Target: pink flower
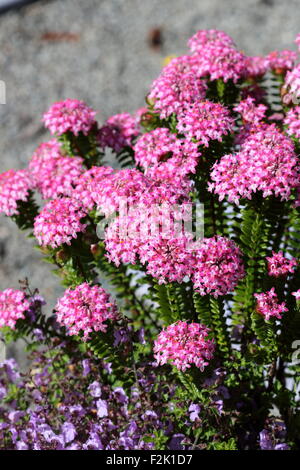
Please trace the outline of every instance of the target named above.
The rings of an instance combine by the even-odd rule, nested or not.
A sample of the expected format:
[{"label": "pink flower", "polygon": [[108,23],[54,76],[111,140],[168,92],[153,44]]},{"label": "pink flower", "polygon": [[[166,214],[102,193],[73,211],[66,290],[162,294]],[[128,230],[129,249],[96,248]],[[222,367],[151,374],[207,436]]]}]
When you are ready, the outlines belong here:
[{"label": "pink flower", "polygon": [[178,115],[178,121],[177,128],[179,132],[183,134],[189,139],[196,139],[201,144],[208,147],[210,140],[216,140],[221,141],[223,136],[229,133],[233,130],[234,121],[230,114],[229,110],[220,104],[208,101],[202,101],[191,106]]},{"label": "pink flower", "polygon": [[39,191],[44,199],[55,198],[60,195],[70,195],[73,190],[73,187],[80,175],[84,170],[82,165],[83,161],[81,157],[70,157],[62,155],[60,144],[53,139],[49,142],[41,144],[33,155],[29,164],[29,169],[35,186]]},{"label": "pink flower", "polygon": [[39,244],[45,246],[51,246],[53,249],[65,243],[70,245],[72,239],[77,237],[78,232],[84,232],[86,225],[81,223],[81,219],[86,215],[79,201],[66,197],[64,198],[52,200],[46,204],[40,213],[35,219],[34,226],[34,234],[37,239]]},{"label": "pink flower", "polygon": [[240,103],[236,106],[234,108],[235,111],[241,114],[242,118],[244,122],[253,123],[257,123],[263,119],[265,118],[265,114],[268,107],[262,104],[256,105],[255,102],[254,98],[250,97],[249,97],[244,100],[240,101]]},{"label": "pink flower", "polygon": [[103,148],[108,147],[112,148],[115,152],[119,152],[126,147],[131,147],[134,139],[136,137],[139,135],[140,131],[136,118],[131,116],[129,113],[122,113],[110,117],[99,130],[98,137],[99,145]]},{"label": "pink flower", "polygon": [[[203,79],[196,75],[196,68],[188,56],[173,59],[163,70],[161,74],[153,83],[148,98],[154,102],[154,109],[159,112],[161,118],[165,119],[174,113],[177,114],[188,105],[201,101],[205,98],[207,86]],[[186,63],[183,65],[184,60]]]},{"label": "pink flower", "polygon": [[288,111],[284,120],[284,123],[287,127],[286,131],[288,135],[296,137],[298,140],[300,137],[300,106],[295,106],[297,107],[292,108]]},{"label": "pink flower", "polygon": [[188,323],[184,321],[179,321],[166,327],[158,336],[154,343],[154,355],[158,365],[163,365],[169,362],[178,369],[184,371],[194,365],[202,371],[212,358],[215,348],[214,341],[207,338],[209,331],[205,326],[198,323]]},{"label": "pink flower", "polygon": [[297,301],[300,299],[300,289],[296,290],[298,291],[292,292],[293,297],[294,295]]},{"label": "pink flower", "polygon": [[207,238],[195,243],[194,250],[196,258],[194,265],[192,278],[195,290],[202,295],[210,294],[217,298],[220,295],[225,295],[234,290],[238,282],[245,274],[242,258],[242,254],[239,248],[233,241],[224,237],[216,236],[211,238]]},{"label": "pink flower", "polygon": [[257,56],[247,56],[246,59],[246,74],[245,74],[247,78],[259,78],[263,76],[266,72],[268,67],[266,62],[265,57]]},{"label": "pink flower", "polygon": [[139,253],[142,264],[146,264],[147,273],[157,279],[160,284],[171,282],[182,282],[186,276],[190,277],[192,272],[193,262],[193,254],[189,247],[190,247],[192,240],[188,234],[184,235],[174,234],[164,234],[150,237],[147,243],[142,244],[139,248]]},{"label": "pink flower", "polygon": [[257,304],[256,309],[259,314],[263,315],[268,322],[272,316],[277,317],[275,318],[282,319],[281,313],[288,311],[286,307],[284,302],[278,305],[278,298],[276,293],[274,287],[269,291],[265,293],[255,294],[253,295],[257,300]]},{"label": "pink flower", "polygon": [[30,302],[26,298],[26,297],[23,291],[11,289],[10,288],[0,292],[0,328],[7,326],[15,330],[15,326],[18,319],[24,319],[26,310],[28,310],[30,306]]},{"label": "pink flower", "polygon": [[[142,135],[137,141],[134,147],[135,157],[136,162],[142,167],[146,169],[146,174],[155,180],[166,181],[173,182],[177,176],[179,182],[181,178],[196,171],[196,167],[198,163],[200,155],[197,144],[190,141],[179,139],[166,128],[158,128]],[[148,167],[153,167],[151,172],[148,171]],[[161,175],[164,173],[165,177]]]},{"label": "pink flower", "polygon": [[198,64],[198,73],[202,76],[209,76],[211,81],[221,78],[226,82],[229,80],[236,82],[245,75],[247,68],[247,61],[245,55],[236,49],[233,41],[228,35],[221,31],[211,30],[203,31],[199,31],[189,40],[188,44],[197,59]]},{"label": "pink flower", "polygon": [[266,58],[266,63],[267,67],[277,72],[281,73],[286,71],[292,69],[297,58],[297,53],[291,50],[283,50],[281,51],[274,51],[269,53]]},{"label": "pink flower", "polygon": [[268,274],[271,276],[278,277],[287,275],[289,273],[293,273],[297,264],[297,260],[294,258],[289,259],[284,257],[282,250],[277,253],[276,254],[273,250],[271,257],[267,257],[268,265]]},{"label": "pink flower", "polygon": [[33,187],[33,183],[27,170],[14,170],[12,169],[0,174],[0,213],[3,212],[8,216],[12,216],[19,213],[18,206],[18,201],[27,201],[30,191]]},{"label": "pink flower", "polygon": [[90,333],[99,331],[106,332],[108,326],[106,322],[109,320],[116,321],[118,317],[118,313],[115,303],[109,299],[110,297],[103,288],[97,285],[92,286],[87,283],[79,284],[75,289],[68,288],[62,297],[57,301],[56,309],[57,321],[67,329],[69,335],[78,335],[82,333],[85,340],[89,339]]},{"label": "pink flower", "polygon": [[288,71],[285,77],[285,81],[284,83],[283,90],[286,94],[284,95],[283,100],[285,104],[290,104],[290,102],[294,102],[294,104],[298,104],[299,103],[300,95],[300,64],[298,64],[290,71]]},{"label": "pink flower", "polygon": [[234,47],[234,42],[232,38],[224,32],[219,30],[209,29],[211,30],[200,30],[188,40],[188,45],[193,53],[202,53],[204,48],[216,44],[223,46]]},{"label": "pink flower", "polygon": [[72,197],[80,201],[83,207],[87,209],[87,210],[91,210],[96,204],[93,194],[97,191],[97,187],[100,188],[102,183],[105,179],[107,177],[114,172],[113,168],[109,167],[99,166],[101,167],[93,166],[92,168],[86,171],[77,179],[76,186],[72,192]]},{"label": "pink flower", "polygon": [[273,194],[283,200],[287,200],[290,196],[292,190],[300,185],[300,169],[299,162],[294,150],[293,142],[276,128],[274,124],[270,125],[266,125],[254,126],[252,132],[247,132],[243,138],[240,152],[234,155],[231,154],[223,156],[220,161],[215,163],[212,169],[211,175],[212,183],[210,183],[208,189],[218,194],[221,201],[226,195],[229,201],[238,202],[240,198],[244,198],[251,199],[253,193],[261,190],[263,197],[267,197]]},{"label": "pink flower", "polygon": [[44,115],[43,120],[46,128],[48,128],[51,133],[59,136],[67,132],[71,132],[77,136],[80,132],[87,135],[95,124],[95,118],[96,112],[90,108],[82,101],[74,99],[67,99],[64,101],[54,103]]}]

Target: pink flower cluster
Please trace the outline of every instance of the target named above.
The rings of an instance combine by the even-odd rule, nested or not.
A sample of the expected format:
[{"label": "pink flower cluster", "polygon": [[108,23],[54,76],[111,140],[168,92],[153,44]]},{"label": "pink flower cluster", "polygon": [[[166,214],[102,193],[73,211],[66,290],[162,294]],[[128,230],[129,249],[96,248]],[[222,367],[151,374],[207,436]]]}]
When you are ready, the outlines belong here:
[{"label": "pink flower cluster", "polygon": [[46,204],[40,213],[35,219],[34,226],[34,234],[37,239],[39,244],[43,246],[49,246],[55,248],[65,243],[70,244],[72,239],[77,237],[77,233],[85,230],[86,225],[81,223],[81,219],[86,215],[79,201],[74,199],[65,197],[66,198],[54,199]]},{"label": "pink flower cluster", "polygon": [[283,90],[284,93],[283,100],[285,104],[291,104],[289,103],[294,102],[298,103],[300,98],[300,64],[297,64],[292,70],[287,72],[284,83]]},{"label": "pink flower cluster", "polygon": [[106,178],[114,172],[113,168],[109,167],[99,166],[101,167],[93,166],[92,168],[84,172],[78,179],[75,187],[72,193],[72,197],[80,201],[84,208],[91,210],[96,204],[95,197],[97,197],[98,189],[96,188],[101,188],[102,184]]},{"label": "pink flower cluster", "polygon": [[233,109],[242,115],[243,122],[247,123],[258,124],[261,120],[265,118],[265,114],[268,107],[262,104],[256,105],[254,98],[249,97],[239,102],[240,103]]},{"label": "pink flower cluster", "polygon": [[287,113],[284,120],[284,123],[287,127],[286,131],[288,135],[292,136],[298,139],[300,139],[300,106],[296,106],[296,107],[290,109]]},{"label": "pink flower cluster", "polygon": [[278,302],[278,298],[276,293],[274,287],[269,291],[265,293],[255,294],[254,293],[254,297],[258,300],[257,301],[256,309],[259,314],[263,315],[266,320],[269,321],[271,317],[275,317],[278,319],[282,319],[281,313],[288,311],[283,301],[280,305]]},{"label": "pink flower cluster", "polygon": [[246,77],[253,78],[259,78],[263,76],[266,72],[268,67],[266,61],[265,57],[259,56],[247,56],[246,59]]},{"label": "pink flower cluster", "polygon": [[14,170],[12,169],[0,174],[0,213],[4,213],[8,216],[12,216],[19,213],[18,207],[18,201],[26,201],[29,195],[29,191],[33,188],[33,183],[29,173],[27,170]]},{"label": "pink flower cluster", "polygon": [[221,141],[223,136],[229,133],[233,130],[234,121],[228,109],[219,103],[215,103],[207,100],[195,104],[182,111],[178,116],[178,121],[177,128],[179,132],[183,134],[189,139],[194,139],[208,148],[210,140],[216,140]]},{"label": "pink flower cluster", "polygon": [[170,63],[164,68],[160,76],[153,82],[148,99],[154,101],[154,109],[159,112],[161,118],[163,119],[168,117],[174,113],[177,114],[190,105],[202,101],[205,97],[207,86],[204,80],[199,77],[196,72],[197,67],[192,58],[188,56],[172,59]]},{"label": "pink flower cluster", "polygon": [[244,54],[237,50],[231,37],[222,31],[212,30],[199,30],[194,36],[189,39],[188,44],[191,50],[197,58],[198,71],[201,76],[209,76],[211,81],[222,78],[225,83],[230,80],[236,82],[245,75],[247,64],[246,58]]},{"label": "pink flower cluster", "polygon": [[276,72],[280,73],[284,73],[288,70],[292,69],[297,59],[297,52],[290,50],[284,50],[280,51],[274,51],[269,53],[266,58],[266,64],[268,68]]},{"label": "pink flower cluster", "polygon": [[[137,141],[134,147],[135,159],[140,166],[146,170],[146,174],[153,179],[158,179],[162,181],[168,181],[174,183],[174,179],[180,180],[187,175],[196,171],[196,167],[198,163],[200,155],[197,144],[187,140],[180,139],[167,128],[158,128],[142,135]],[[148,171],[149,166],[153,170]]]},{"label": "pink flower cluster", "polygon": [[101,287],[97,285],[92,286],[87,283],[79,284],[75,289],[68,288],[62,297],[57,302],[56,308],[57,321],[67,329],[69,335],[79,335],[82,333],[85,340],[89,339],[90,333],[100,331],[107,332],[107,320],[116,321],[118,317],[117,307],[105,290]]},{"label": "pink flower cluster", "polygon": [[67,100],[54,103],[44,115],[43,120],[46,128],[48,128],[51,134],[59,136],[67,132],[71,132],[77,136],[80,132],[87,135],[95,124],[95,118],[96,112],[89,107],[82,101],[74,99],[65,99]]},{"label": "pink flower cluster", "polygon": [[265,124],[258,127],[254,127],[254,132],[250,132],[243,141],[240,152],[236,154],[231,154],[223,156],[220,161],[214,164],[211,174],[212,183],[210,183],[208,189],[213,192],[219,195],[221,201],[226,195],[229,201],[238,202],[240,198],[244,198],[251,199],[253,193],[257,191],[261,191],[264,197],[274,194],[284,200],[289,199],[292,189],[299,186],[300,176],[300,168],[298,159],[294,151],[294,147],[292,141],[278,130],[274,124],[270,125]]},{"label": "pink flower cluster", "polygon": [[29,164],[29,169],[35,186],[39,191],[44,199],[49,199],[58,197],[60,195],[70,195],[76,182],[83,171],[83,160],[79,157],[70,157],[62,155],[60,144],[55,139],[41,144],[33,155]]},{"label": "pink flower cluster", "polygon": [[178,236],[170,234],[169,236],[160,236],[152,237],[145,243],[141,244],[139,251],[141,262],[146,265],[146,272],[158,280],[159,284],[170,282],[182,282],[186,276],[190,277],[193,270],[193,254],[191,247],[192,239],[189,235]]},{"label": "pink flower cluster", "polygon": [[194,365],[202,371],[212,358],[215,349],[215,345],[213,340],[208,339],[209,330],[203,325],[199,323],[188,323],[184,321],[180,321],[170,325],[165,329],[161,331],[154,343],[154,348],[155,358],[158,365],[163,365],[169,362],[179,370],[184,371]]},{"label": "pink flower cluster", "polygon": [[271,276],[278,277],[287,275],[289,273],[293,273],[297,264],[297,260],[294,258],[289,259],[284,256],[282,250],[277,253],[273,251],[271,257],[267,257],[268,267],[268,274]]},{"label": "pink flower cluster", "polygon": [[110,147],[117,153],[126,147],[131,147],[133,142],[134,138],[138,136],[140,132],[139,126],[136,118],[131,116],[129,113],[122,113],[110,117],[99,130],[98,137],[99,144],[101,148]]},{"label": "pink flower cluster", "polygon": [[198,242],[198,247],[195,251],[195,261],[192,278],[195,290],[202,295],[210,294],[217,298],[220,295],[226,295],[234,289],[238,282],[245,274],[241,251],[233,241],[221,236],[217,236],[204,239]]},{"label": "pink flower cluster", "polygon": [[21,291],[8,288],[3,291],[0,291],[0,328],[7,326],[13,329],[15,328],[15,325],[18,319],[25,319],[25,312],[30,308],[30,302],[26,299],[25,294]]}]

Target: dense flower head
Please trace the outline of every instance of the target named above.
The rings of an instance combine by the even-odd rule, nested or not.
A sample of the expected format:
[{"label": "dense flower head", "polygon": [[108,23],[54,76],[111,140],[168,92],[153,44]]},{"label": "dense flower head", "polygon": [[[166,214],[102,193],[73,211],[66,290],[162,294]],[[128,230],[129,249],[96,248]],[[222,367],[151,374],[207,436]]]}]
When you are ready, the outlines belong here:
[{"label": "dense flower head", "polygon": [[91,197],[94,199],[99,210],[107,216],[119,210],[122,204],[126,204],[129,206],[133,205],[139,201],[142,195],[149,186],[148,179],[141,172],[136,169],[125,169],[114,171],[98,183],[92,185]]},{"label": "dense flower head", "polygon": [[295,137],[300,140],[300,106],[294,106],[296,107],[290,109],[287,113],[284,119],[284,123],[287,127],[286,131],[288,135]]},{"label": "dense flower head", "polygon": [[55,198],[60,195],[70,195],[79,177],[84,170],[83,167],[83,159],[79,157],[69,157],[62,154],[60,144],[54,139],[49,142],[42,143],[34,153],[29,164],[29,169],[35,186],[39,191],[44,199]]},{"label": "dense flower head", "polygon": [[146,264],[147,273],[157,279],[159,284],[162,284],[170,282],[182,282],[186,276],[191,276],[193,264],[193,254],[190,248],[192,240],[190,234],[182,235],[176,234],[166,234],[150,237],[147,243],[142,244],[139,248],[139,253],[142,264]]},{"label": "dense flower head", "polygon": [[233,39],[226,33],[224,31],[211,29],[209,30],[200,30],[191,37],[188,41],[188,45],[192,52],[196,52],[201,53],[205,47],[209,47],[211,45],[217,44],[221,46],[226,46],[233,47],[234,43]]},{"label": "dense flower head", "polygon": [[110,262],[111,262],[118,266],[122,263],[126,263],[135,264],[139,253],[139,249],[142,243],[145,243],[145,239],[141,226],[142,221],[139,218],[136,213],[133,215],[128,214],[126,215],[117,217],[110,223],[105,232],[105,241],[106,255]]},{"label": "dense flower head", "polygon": [[95,118],[96,112],[89,107],[82,101],[74,99],[66,99],[66,100],[54,103],[44,115],[43,120],[46,128],[48,128],[51,134],[59,136],[67,132],[71,132],[77,136],[80,132],[87,135],[95,124]]},{"label": "dense flower head", "polygon": [[253,294],[257,301],[256,310],[259,314],[263,315],[267,322],[271,317],[275,317],[278,319],[282,319],[281,313],[288,311],[284,302],[280,304],[278,302],[278,298],[274,287],[265,293]]},{"label": "dense flower head", "polygon": [[30,302],[26,298],[25,294],[22,291],[9,288],[2,291],[0,291],[0,328],[7,326],[15,330],[15,325],[18,319],[25,319],[25,313],[30,307]]},{"label": "dense flower head", "polygon": [[247,69],[247,62],[246,57],[244,54],[237,50],[232,39],[225,33],[221,31],[211,30],[203,31],[199,31],[189,40],[188,44],[194,54],[197,58],[199,71],[202,76],[209,76],[211,81],[221,78],[226,82],[230,80],[237,82],[240,78],[244,76]]},{"label": "dense flower head", "polygon": [[77,237],[78,232],[81,232],[85,230],[86,225],[81,223],[81,220],[86,214],[81,205],[80,202],[74,199],[65,197],[66,198],[54,199],[46,204],[40,213],[35,219],[34,226],[34,234],[37,239],[39,244],[45,246],[49,246],[55,248],[65,243],[70,244],[72,239]]},{"label": "dense flower head", "polygon": [[140,132],[139,126],[136,118],[132,116],[128,113],[122,113],[110,117],[99,130],[98,137],[99,145],[103,148],[108,147],[112,148],[115,152],[119,152],[126,147],[131,147],[134,138],[138,136]]},{"label": "dense flower head", "polygon": [[113,168],[109,167],[101,166],[94,166],[83,173],[77,180],[76,185],[72,193],[72,197],[80,201],[84,208],[90,210],[94,207],[96,203],[93,195],[97,189],[95,191],[96,186],[101,187],[101,184],[105,178],[114,172]]},{"label": "dense flower head", "polygon": [[78,335],[83,332],[83,339],[88,339],[91,332],[98,331],[107,332],[107,320],[115,321],[118,317],[118,312],[115,304],[105,290],[101,287],[97,285],[92,286],[87,283],[84,283],[77,286],[73,289],[67,289],[62,297],[57,302],[56,308],[57,322],[67,328],[68,334],[73,335]]},{"label": "dense flower head", "polygon": [[268,67],[266,61],[265,57],[259,56],[247,56],[246,59],[246,71],[245,73],[246,77],[252,78],[261,77],[266,73]]},{"label": "dense flower head", "polygon": [[210,140],[216,140],[221,141],[223,136],[232,131],[234,121],[228,109],[219,103],[216,103],[206,100],[191,106],[178,115],[178,121],[177,128],[179,132],[183,134],[189,139],[196,139],[201,144],[208,147]]},{"label": "dense flower head", "polygon": [[239,104],[234,107],[235,111],[241,114],[243,121],[247,123],[257,123],[263,119],[265,118],[265,114],[268,107],[263,104],[256,105],[254,98],[250,97],[247,98],[239,102]]},{"label": "dense flower head", "polygon": [[231,240],[220,236],[216,236],[211,238],[205,238],[195,243],[195,260],[192,279],[195,290],[202,295],[210,294],[216,297],[227,294],[233,290],[239,281],[245,274],[241,251],[237,245]]},{"label": "dense flower head", "polygon": [[182,109],[191,104],[201,101],[205,98],[207,86],[204,80],[198,77],[190,60],[187,63],[186,70],[182,71],[182,66],[178,64],[178,59],[175,58],[165,67],[160,75],[153,83],[148,98],[154,102],[154,109],[159,112],[161,118],[163,119],[168,117],[175,113],[182,112]]},{"label": "dense flower head", "polygon": [[214,192],[219,195],[221,201],[226,195],[229,201],[238,202],[240,198],[246,198],[251,199],[253,193],[257,191],[261,191],[264,197],[274,195],[284,200],[289,199],[292,189],[299,187],[300,169],[298,160],[294,150],[294,146],[292,141],[278,130],[274,124],[258,127],[254,127],[255,132],[248,133],[242,143],[240,152],[223,156],[220,161],[214,164],[211,174],[212,183],[209,184],[209,190]]},{"label": "dense flower head", "polygon": [[215,347],[213,340],[208,339],[209,330],[203,325],[199,323],[188,323],[184,321],[180,321],[170,325],[160,332],[154,344],[154,354],[158,365],[163,365],[169,362],[178,369],[184,371],[194,365],[202,371],[212,358]]},{"label": "dense flower head", "polygon": [[295,51],[289,50],[284,50],[280,51],[273,51],[268,54],[266,58],[266,64],[268,68],[277,72],[281,73],[286,71],[292,69],[297,58],[297,55]]},{"label": "dense flower head", "polygon": [[294,101],[295,105],[299,103],[300,93],[300,64],[297,64],[292,70],[288,71],[285,77],[284,85],[282,91],[284,95],[283,98],[284,103],[289,104]]},{"label": "dense flower head", "polygon": [[273,251],[272,256],[265,258],[267,259],[268,267],[268,274],[275,277],[284,276],[288,274],[289,273],[293,273],[297,265],[297,261],[294,257],[289,259],[284,256],[282,250],[277,253]]},{"label": "dense flower head", "polygon": [[[150,166],[154,168],[150,173],[152,179],[156,179],[168,181],[173,181],[177,177],[183,177],[190,173],[194,173],[199,160],[200,153],[198,151],[198,147],[196,143],[186,140],[178,139],[175,134],[171,133],[168,128],[158,128],[144,134],[139,138],[134,147],[135,157],[136,162],[143,168],[147,170]],[[149,177],[149,171],[145,172]],[[165,178],[161,175],[165,172]]]},{"label": "dense flower head", "polygon": [[12,169],[0,174],[0,213],[5,213],[8,217],[19,213],[18,206],[18,201],[27,201],[30,191],[33,187],[33,183],[29,173],[27,170],[14,170]]}]

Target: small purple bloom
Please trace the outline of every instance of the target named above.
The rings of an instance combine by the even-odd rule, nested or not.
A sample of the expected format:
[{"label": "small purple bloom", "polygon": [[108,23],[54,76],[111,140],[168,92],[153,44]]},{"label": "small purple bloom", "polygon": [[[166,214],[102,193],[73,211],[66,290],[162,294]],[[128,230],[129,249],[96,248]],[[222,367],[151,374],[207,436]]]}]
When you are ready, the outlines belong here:
[{"label": "small purple bloom", "polygon": [[100,419],[101,418],[108,416],[108,411],[107,402],[104,400],[100,399],[96,401],[97,409],[97,415]]}]

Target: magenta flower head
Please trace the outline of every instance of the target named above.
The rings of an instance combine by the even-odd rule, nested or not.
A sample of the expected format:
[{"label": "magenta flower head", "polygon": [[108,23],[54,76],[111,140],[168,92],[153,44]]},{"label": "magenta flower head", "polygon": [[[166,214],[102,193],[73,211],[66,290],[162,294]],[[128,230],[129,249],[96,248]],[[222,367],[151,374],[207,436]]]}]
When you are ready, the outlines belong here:
[{"label": "magenta flower head", "polygon": [[83,173],[78,179],[75,187],[72,193],[72,197],[80,201],[86,210],[91,210],[96,204],[94,195],[97,194],[97,187],[100,188],[102,183],[110,174],[114,172],[113,168],[109,167],[99,166],[94,166]]},{"label": "magenta flower head", "polygon": [[77,136],[80,132],[87,135],[95,124],[95,118],[96,112],[90,108],[82,101],[74,99],[67,99],[64,101],[54,103],[44,115],[43,120],[45,126],[51,133],[51,134],[59,136],[67,132],[71,132]]},{"label": "magenta flower head", "polygon": [[26,297],[23,291],[11,289],[10,288],[0,292],[0,328],[7,326],[15,330],[15,325],[18,319],[25,319],[25,313],[30,307],[30,302],[26,298]]},{"label": "magenta flower head", "polygon": [[81,205],[80,202],[74,199],[65,197],[60,199],[55,199],[47,203],[39,214],[35,219],[34,226],[34,234],[37,239],[39,244],[43,246],[51,246],[53,249],[65,243],[70,245],[72,239],[77,237],[78,232],[84,232],[86,225],[81,223],[81,220],[86,214]]},{"label": "magenta flower head", "polygon": [[201,240],[195,244],[195,252],[196,260],[192,277],[195,290],[202,295],[210,294],[217,298],[220,295],[226,295],[234,289],[238,282],[245,274],[241,251],[233,241],[221,236],[216,236]]},{"label": "magenta flower head", "polygon": [[271,317],[275,317],[278,319],[282,319],[281,313],[288,311],[283,301],[280,305],[278,302],[278,298],[276,293],[274,287],[270,290],[265,293],[253,294],[257,301],[256,311],[264,317],[268,321]]},{"label": "magenta flower head", "polygon": [[82,165],[83,161],[81,157],[69,157],[62,154],[60,144],[54,139],[52,140],[41,144],[33,155],[29,164],[29,168],[35,186],[39,191],[44,199],[56,198],[60,195],[70,195],[73,190],[73,186],[77,181],[79,177],[84,170]]},{"label": "magenta flower head", "polygon": [[107,332],[107,320],[116,321],[118,318],[118,314],[117,307],[103,288],[97,285],[92,286],[87,283],[79,284],[75,289],[68,288],[62,297],[57,301],[56,309],[57,321],[67,329],[69,335],[78,335],[82,333],[85,340],[89,338],[91,332],[97,332],[98,331]]},{"label": "magenta flower head", "polygon": [[178,121],[177,128],[179,132],[183,134],[189,139],[195,139],[202,145],[208,148],[210,140],[216,140],[221,141],[223,136],[229,133],[233,130],[234,121],[228,109],[219,103],[215,103],[207,100],[192,105],[178,115]]},{"label": "magenta flower head", "polygon": [[131,147],[134,138],[138,136],[140,132],[138,123],[136,118],[132,116],[128,113],[122,113],[110,117],[104,124],[100,129],[98,135],[98,139],[100,147],[104,148],[108,147],[113,149],[117,153],[126,147]]},{"label": "magenta flower head", "polygon": [[271,276],[278,277],[287,275],[289,273],[293,273],[297,265],[297,261],[295,257],[290,259],[284,257],[282,250],[277,253],[276,254],[273,250],[271,257],[267,257],[268,267],[268,274]]},{"label": "magenta flower head", "polygon": [[33,187],[33,183],[29,173],[27,170],[14,170],[12,169],[0,174],[0,213],[4,213],[8,216],[12,216],[19,213],[18,206],[18,201],[27,201],[30,191]]},{"label": "magenta flower head", "polygon": [[168,117],[174,113],[177,114],[184,108],[196,102],[202,101],[205,98],[207,86],[204,80],[197,76],[197,68],[195,62],[192,57],[184,56],[183,57],[175,58],[164,68],[160,76],[153,82],[148,99],[154,102],[154,109],[159,112],[161,118],[163,119]]},{"label": "magenta flower head", "polygon": [[212,358],[215,348],[214,340],[210,340],[208,337],[209,330],[203,325],[199,323],[188,323],[184,321],[180,321],[170,325],[161,331],[154,343],[154,355],[158,365],[162,365],[169,363],[173,365],[179,370],[184,371],[194,365],[202,371]]}]

